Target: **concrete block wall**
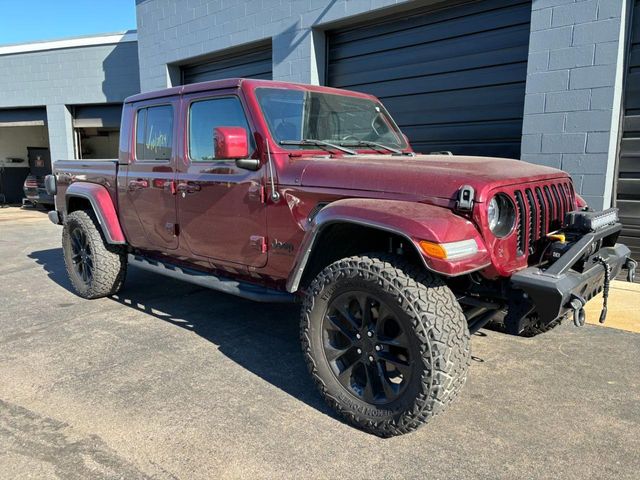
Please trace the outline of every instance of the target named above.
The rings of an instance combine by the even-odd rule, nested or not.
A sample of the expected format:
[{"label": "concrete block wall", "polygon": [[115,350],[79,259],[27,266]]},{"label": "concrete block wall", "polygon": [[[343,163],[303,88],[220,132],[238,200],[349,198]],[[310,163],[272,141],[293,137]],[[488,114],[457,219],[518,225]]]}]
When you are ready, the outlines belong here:
[{"label": "concrete block wall", "polygon": [[627,0],[533,0],[529,56],[522,143],[522,159],[534,163],[560,168],[572,174],[576,188],[592,207],[601,208],[610,206],[614,180],[623,73]]},{"label": "concrete block wall", "polygon": [[71,112],[67,106],[63,104],[55,104],[53,105],[47,105],[47,124],[49,132],[49,138],[51,157],[52,161],[59,159],[71,159],[75,158],[74,153],[73,128]]},{"label": "concrete block wall", "polygon": [[68,106],[86,104],[120,103],[128,96],[138,93],[140,89],[137,43],[133,40],[119,43],[6,54],[0,54],[0,108],[9,108],[39,106],[46,106],[50,148],[52,160],[74,157],[73,140],[73,130]]},{"label": "concrete block wall", "polygon": [[119,44],[91,46],[0,55],[0,108],[39,106],[50,104],[91,104],[115,102],[121,102],[125,97],[139,92],[139,77],[137,42],[124,42]]},{"label": "concrete block wall", "polygon": [[[572,174],[577,189],[594,208],[608,207],[612,200],[623,76],[626,18],[630,0],[532,0],[532,15],[522,143],[522,160],[561,168]],[[446,0],[290,0],[136,0],[142,91],[164,88],[179,83],[176,65],[234,47],[270,39],[273,47],[273,79],[321,84],[323,78],[324,52],[323,28],[336,22],[362,21],[374,16],[435,3],[446,4]]]},{"label": "concrete block wall", "polygon": [[396,5],[411,7],[432,3],[437,1],[377,0],[152,0],[137,0],[137,22],[142,92],[171,86],[173,76],[166,65],[245,44],[271,39],[273,48],[273,78],[280,80],[318,84],[322,77],[323,60],[317,55],[324,47],[324,39],[320,33],[312,31],[312,27],[354,16],[369,15],[380,9]]}]

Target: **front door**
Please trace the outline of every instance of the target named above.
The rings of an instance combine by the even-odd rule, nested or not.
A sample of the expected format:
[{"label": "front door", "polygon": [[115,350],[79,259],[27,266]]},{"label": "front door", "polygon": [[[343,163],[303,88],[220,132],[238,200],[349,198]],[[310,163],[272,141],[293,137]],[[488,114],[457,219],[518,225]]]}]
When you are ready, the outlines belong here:
[{"label": "front door", "polygon": [[126,193],[126,205],[121,208],[123,221],[131,244],[138,248],[162,251],[176,249],[178,245],[176,213],[176,202],[174,193],[175,167],[176,160],[175,151],[175,129],[179,100],[170,101],[164,100],[158,104],[143,104],[135,111],[135,148],[133,158],[128,167],[125,189]]},{"label": "front door", "polygon": [[252,133],[242,102],[237,95],[222,95],[215,97],[193,96],[184,98],[183,119],[187,129],[185,150],[177,175],[177,194],[178,220],[180,227],[181,248],[188,248],[194,257],[206,257],[215,264],[228,263],[251,267],[263,267],[266,263],[266,210],[263,195],[264,170],[251,171],[238,168],[233,160],[217,160],[213,142],[213,132],[216,127],[241,127],[246,129],[249,140],[249,151],[251,156],[257,155]]}]

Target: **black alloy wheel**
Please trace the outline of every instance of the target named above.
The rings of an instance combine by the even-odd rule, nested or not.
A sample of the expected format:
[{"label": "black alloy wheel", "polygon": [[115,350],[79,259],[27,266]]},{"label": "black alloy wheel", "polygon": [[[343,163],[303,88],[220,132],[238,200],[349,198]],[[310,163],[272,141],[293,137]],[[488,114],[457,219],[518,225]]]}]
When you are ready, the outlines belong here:
[{"label": "black alloy wheel", "polygon": [[411,360],[409,339],[394,311],[372,292],[350,291],[335,297],[330,304],[323,322],[323,338],[325,355],[337,379],[344,388],[358,398],[368,403],[381,405],[391,403],[400,396],[411,380]]},{"label": "black alloy wheel", "polygon": [[441,278],[397,256],[372,253],[339,259],[324,268],[305,289],[304,303],[301,312],[300,335],[308,369],[320,393],[327,402],[351,424],[382,437],[404,434],[420,427],[451,404],[464,384],[470,360],[469,333],[466,319],[453,293]]},{"label": "black alloy wheel", "polygon": [[71,256],[75,272],[82,281],[88,285],[91,281],[93,277],[94,259],[90,244],[84,231],[79,227],[72,230],[70,237],[71,241],[72,256]]},{"label": "black alloy wheel", "polygon": [[66,215],[62,235],[62,241],[63,253],[66,269],[73,288],[80,297],[89,299],[100,298],[117,293],[123,285],[126,276],[127,264],[126,249],[120,245],[111,245],[106,242],[95,214],[89,210],[77,210]]}]

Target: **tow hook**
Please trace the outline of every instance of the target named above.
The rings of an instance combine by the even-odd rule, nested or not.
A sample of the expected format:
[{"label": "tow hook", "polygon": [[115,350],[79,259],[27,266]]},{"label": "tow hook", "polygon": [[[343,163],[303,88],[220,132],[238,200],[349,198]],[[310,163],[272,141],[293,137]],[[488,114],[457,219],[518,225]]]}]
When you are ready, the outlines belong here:
[{"label": "tow hook", "polygon": [[573,311],[573,322],[576,327],[580,327],[585,324],[586,316],[583,306],[587,303],[583,298],[577,295],[572,295],[572,298],[569,304]]},{"label": "tow hook", "polygon": [[635,275],[637,266],[637,262],[634,260],[630,258],[628,258],[625,264],[624,268],[627,269],[627,281],[630,282],[634,282],[635,280]]}]

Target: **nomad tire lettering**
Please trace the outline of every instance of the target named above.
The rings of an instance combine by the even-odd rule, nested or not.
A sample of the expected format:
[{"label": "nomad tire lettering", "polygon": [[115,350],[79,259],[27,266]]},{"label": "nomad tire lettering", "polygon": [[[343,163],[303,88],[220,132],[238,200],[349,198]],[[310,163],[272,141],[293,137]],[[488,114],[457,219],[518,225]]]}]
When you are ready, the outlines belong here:
[{"label": "nomad tire lettering", "polygon": [[330,406],[337,410],[348,422],[371,433],[384,437],[406,433],[414,430],[442,411],[453,401],[464,384],[470,359],[469,336],[466,320],[453,294],[440,278],[428,272],[417,269],[397,257],[372,254],[342,259],[326,267],[307,289],[301,317],[301,340],[308,368],[321,394]]},{"label": "nomad tire lettering", "polygon": [[77,294],[83,298],[92,299],[112,295],[118,292],[124,282],[126,275],[127,260],[124,250],[120,247],[107,244],[103,237],[94,213],[90,211],[77,210],[68,215],[65,221],[62,236],[63,253],[68,276]]}]

